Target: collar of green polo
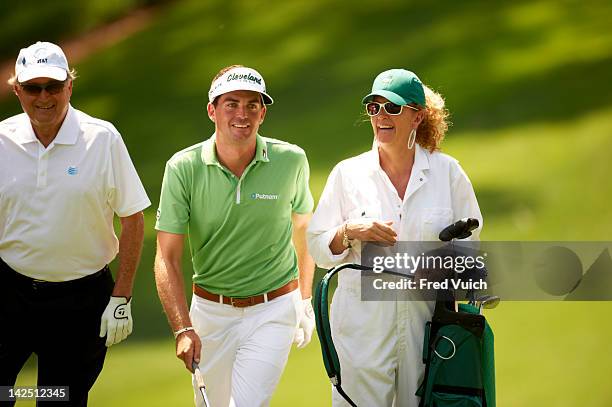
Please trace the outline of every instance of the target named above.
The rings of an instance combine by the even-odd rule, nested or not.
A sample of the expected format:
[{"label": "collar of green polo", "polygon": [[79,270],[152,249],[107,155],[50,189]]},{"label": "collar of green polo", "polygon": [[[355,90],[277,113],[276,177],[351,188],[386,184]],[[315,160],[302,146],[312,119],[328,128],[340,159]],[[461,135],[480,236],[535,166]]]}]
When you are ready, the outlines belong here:
[{"label": "collar of green polo", "polygon": [[[216,132],[210,138],[203,143],[201,155],[203,162],[207,165],[221,165],[218,159],[216,152],[215,146]],[[255,156],[253,161],[270,162],[267,148],[267,144],[258,133],[256,136],[256,149]]]}]

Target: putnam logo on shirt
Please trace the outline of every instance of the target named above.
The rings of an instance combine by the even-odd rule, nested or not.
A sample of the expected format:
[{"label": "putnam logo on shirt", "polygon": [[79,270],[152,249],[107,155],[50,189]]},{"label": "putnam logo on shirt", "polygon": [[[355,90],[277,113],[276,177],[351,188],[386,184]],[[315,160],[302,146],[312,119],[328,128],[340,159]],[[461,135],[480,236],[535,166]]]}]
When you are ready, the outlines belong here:
[{"label": "putnam logo on shirt", "polygon": [[73,176],[78,174],[78,168],[75,166],[69,166],[67,169],[67,174]]},{"label": "putnam logo on shirt", "polygon": [[251,195],[251,199],[258,200],[277,200],[279,199],[279,195],[277,194],[268,194],[256,193],[252,193]]}]

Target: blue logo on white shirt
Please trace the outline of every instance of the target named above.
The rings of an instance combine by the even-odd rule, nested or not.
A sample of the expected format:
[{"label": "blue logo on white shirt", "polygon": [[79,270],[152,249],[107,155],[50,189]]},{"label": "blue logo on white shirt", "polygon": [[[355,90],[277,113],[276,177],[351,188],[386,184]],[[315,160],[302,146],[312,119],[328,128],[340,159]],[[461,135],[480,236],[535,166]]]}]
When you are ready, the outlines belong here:
[{"label": "blue logo on white shirt", "polygon": [[78,168],[75,166],[69,166],[67,170],[67,174],[70,175],[77,175],[78,173]]}]

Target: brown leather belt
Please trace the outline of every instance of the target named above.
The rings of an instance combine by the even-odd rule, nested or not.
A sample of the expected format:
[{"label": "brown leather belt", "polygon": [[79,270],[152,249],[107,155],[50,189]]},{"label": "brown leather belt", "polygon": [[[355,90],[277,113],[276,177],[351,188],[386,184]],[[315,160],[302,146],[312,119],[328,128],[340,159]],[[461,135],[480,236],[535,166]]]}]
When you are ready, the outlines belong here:
[{"label": "brown leather belt", "polygon": [[195,284],[193,286],[193,292],[198,296],[204,299],[215,302],[220,303],[222,298],[223,304],[230,305],[240,308],[247,307],[263,303],[274,299],[288,293],[292,292],[298,288],[298,279],[289,282],[281,287],[264,294],[243,298],[229,297],[211,293]]}]

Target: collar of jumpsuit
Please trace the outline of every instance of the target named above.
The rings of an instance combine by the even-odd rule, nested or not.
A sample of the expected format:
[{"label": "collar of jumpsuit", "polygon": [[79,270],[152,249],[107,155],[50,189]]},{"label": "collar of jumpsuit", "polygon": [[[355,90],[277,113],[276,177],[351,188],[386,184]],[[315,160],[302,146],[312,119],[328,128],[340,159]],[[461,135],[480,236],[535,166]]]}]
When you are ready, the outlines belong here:
[{"label": "collar of jumpsuit", "polygon": [[[430,166],[428,155],[426,151],[417,143],[415,143],[415,156],[411,174],[404,198],[404,202],[425,183],[427,182],[427,177],[424,171],[429,170]],[[380,165],[380,158],[376,142],[374,142],[370,154],[367,155],[367,160],[373,171],[379,172],[387,187],[391,189],[392,193],[397,194],[395,188],[387,175]],[[399,195],[396,200],[400,201]]]}]

